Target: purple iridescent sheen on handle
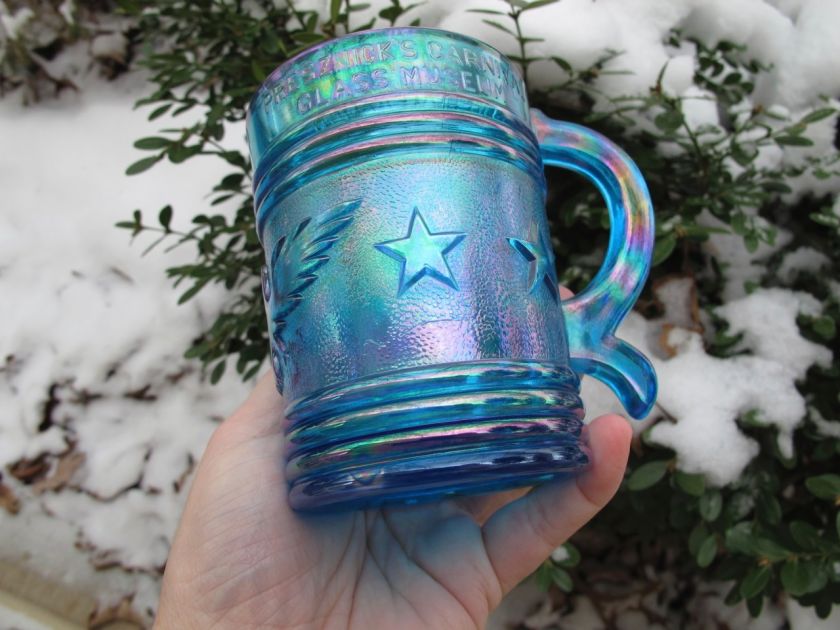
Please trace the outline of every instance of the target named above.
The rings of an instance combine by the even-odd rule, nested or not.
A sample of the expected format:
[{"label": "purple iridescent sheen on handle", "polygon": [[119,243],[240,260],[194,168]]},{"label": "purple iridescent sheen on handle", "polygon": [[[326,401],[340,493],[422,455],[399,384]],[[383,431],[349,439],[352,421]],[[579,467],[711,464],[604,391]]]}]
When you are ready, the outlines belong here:
[{"label": "purple iridescent sheen on handle", "polygon": [[649,413],[656,399],[657,384],[654,369],[647,358],[627,343],[615,337],[617,327],[632,307],[642,289],[648,273],[654,240],[654,223],[651,201],[641,173],[626,153],[602,135],[582,126],[552,120],[537,110],[532,110],[532,125],[540,145],[544,164],[570,169],[587,177],[598,187],[607,202],[611,223],[610,239],[604,263],[590,285],[580,294],[563,303],[572,366],[575,371],[592,375],[606,383],[616,394],[632,417],[643,418]]},{"label": "purple iridescent sheen on handle", "polygon": [[[431,29],[400,28],[356,33],[318,45],[281,65],[253,97],[248,118],[258,232],[266,254],[263,288],[275,375],[286,404],[286,472],[291,506],[306,510],[357,508],[535,484],[567,475],[588,465],[577,373],[591,373],[611,385],[633,415],[644,415],[655,398],[655,377],[647,361],[613,334],[639,293],[650,261],[653,217],[643,181],[627,156],[605,139],[584,128],[551,121],[528,107],[524,86],[514,66],[495,50],[471,38]],[[588,289],[572,300],[560,302],[545,210],[544,163],[582,172],[595,182],[607,200],[614,228],[604,267]]]}]

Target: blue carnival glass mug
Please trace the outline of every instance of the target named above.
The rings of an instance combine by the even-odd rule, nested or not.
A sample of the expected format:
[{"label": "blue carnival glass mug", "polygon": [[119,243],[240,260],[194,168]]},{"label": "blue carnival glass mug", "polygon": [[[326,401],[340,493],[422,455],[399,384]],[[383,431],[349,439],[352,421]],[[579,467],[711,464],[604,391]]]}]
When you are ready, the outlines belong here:
[{"label": "blue carnival glass mug", "polygon": [[[644,180],[627,155],[604,137],[583,127],[552,120],[528,107],[525,86],[514,66],[496,50],[474,39],[435,29],[396,28],[355,33],[316,45],[284,63],[267,78],[250,103],[247,127],[253,165],[257,231],[267,257],[262,279],[275,381],[287,404],[285,460],[290,505],[303,511],[357,508],[538,484],[587,466],[578,373],[591,374],[611,387],[633,417],[646,416],[656,397],[656,377],[648,360],[613,333],[635,301],[648,274],[653,238],[653,213]],[[560,300],[544,205],[546,164],[579,172],[597,184],[608,205],[612,230],[604,265],[587,289],[572,299]]]}]

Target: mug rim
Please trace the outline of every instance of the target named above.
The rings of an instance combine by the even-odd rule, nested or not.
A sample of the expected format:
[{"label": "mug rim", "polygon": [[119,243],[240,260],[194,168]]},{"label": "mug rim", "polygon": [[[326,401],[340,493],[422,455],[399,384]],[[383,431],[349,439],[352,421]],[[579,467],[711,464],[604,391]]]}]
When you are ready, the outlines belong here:
[{"label": "mug rim", "polygon": [[314,44],[299,51],[275,67],[260,84],[253,95],[249,100],[246,112],[246,120],[250,118],[256,106],[257,100],[284,74],[283,70],[293,65],[302,58],[337,42],[351,40],[361,36],[388,32],[417,33],[427,32],[452,39],[456,39],[489,51],[496,54],[516,75],[520,80],[524,80],[518,66],[497,48],[478,39],[468,35],[436,27],[418,26],[397,27],[393,26],[354,31],[338,37],[330,38]]}]

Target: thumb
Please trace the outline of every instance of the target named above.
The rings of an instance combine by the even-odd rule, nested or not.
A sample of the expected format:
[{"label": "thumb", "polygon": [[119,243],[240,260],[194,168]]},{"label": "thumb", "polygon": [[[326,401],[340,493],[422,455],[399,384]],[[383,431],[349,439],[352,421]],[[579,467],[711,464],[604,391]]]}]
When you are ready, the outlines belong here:
[{"label": "thumb", "polygon": [[559,546],[601,510],[614,495],[622,480],[628,457],[632,431],[626,420],[616,415],[607,415],[597,419],[585,428],[591,451],[591,467],[573,479],[550,482],[502,508],[489,519],[483,528],[486,551],[504,592],[508,592],[535,569]]}]

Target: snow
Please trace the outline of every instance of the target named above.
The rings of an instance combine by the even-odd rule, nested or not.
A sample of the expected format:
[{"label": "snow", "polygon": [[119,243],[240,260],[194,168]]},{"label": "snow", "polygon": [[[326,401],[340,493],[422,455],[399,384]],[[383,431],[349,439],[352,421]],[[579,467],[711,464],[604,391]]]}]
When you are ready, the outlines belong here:
[{"label": "snow", "polygon": [[2,619],[6,628],[14,630],[55,630],[52,626],[47,625],[18,610],[6,606],[0,600],[0,619]]},{"label": "snow", "polygon": [[15,39],[19,37],[22,30],[35,14],[29,7],[22,7],[18,9],[13,13],[10,12],[5,2],[0,1],[0,25],[3,30],[3,34],[10,39]]},{"label": "snow", "polygon": [[691,37],[695,37],[710,47],[724,40],[746,45],[749,56],[769,65],[775,61],[780,51],[788,47],[794,31],[794,24],[789,18],[772,6],[762,0],[740,0],[736,3],[725,0],[705,0],[695,3],[694,9],[683,24],[685,34]]},{"label": "snow", "polygon": [[[1,558],[25,563],[49,575],[58,556],[59,579],[73,579],[112,603],[133,592],[153,609],[158,578],[186,493],[183,482],[215,427],[241,400],[249,387],[231,375],[215,388],[203,381],[194,363],[181,358],[191,339],[209,322],[223,295],[213,290],[181,307],[163,269],[191,258],[188,250],[139,256],[148,238],[129,245],[129,234],[112,226],[140,206],[154,217],[161,206],[173,201],[177,224],[203,204],[202,198],[226,168],[211,162],[160,166],[149,177],[127,178],[122,171],[141,155],[130,146],[136,138],[154,134],[162,122],[147,123],[144,112],[133,110],[133,102],[144,92],[143,77],[135,74],[110,85],[90,80],[79,93],[65,94],[60,100],[22,109],[15,98],[0,100],[0,134],[5,142],[0,157],[0,185],[4,191],[4,211],[0,217],[0,293],[14,298],[0,301],[0,351],[7,362],[0,381],[0,467],[45,453],[55,455],[71,449],[84,455],[84,461],[62,488],[38,495],[6,473],[2,478],[20,498],[25,510],[15,518],[0,510],[0,525],[12,545],[0,543]],[[49,428],[43,430],[44,406],[51,388],[56,399]],[[91,569],[105,563],[131,569],[116,580],[114,569],[102,573]],[[229,136],[241,146],[242,129],[233,128]],[[44,557],[36,553],[50,539],[52,552]],[[66,531],[64,542],[51,532]]]},{"label": "snow", "polygon": [[58,12],[61,14],[65,21],[69,24],[73,24],[75,21],[74,15],[76,8],[74,0],[64,0],[58,8]]},{"label": "snow", "polygon": [[677,422],[660,422],[651,429],[650,440],[676,450],[679,467],[687,472],[704,474],[712,484],[723,485],[734,482],[758,451],[758,444],[739,430],[736,421],[743,414],[756,410],[756,422],[777,428],[780,452],[787,457],[792,456],[792,432],[806,417],[806,405],[795,384],[813,364],[827,364],[831,359],[830,350],[801,338],[796,323],[798,313],[815,315],[819,312],[819,304],[813,296],[781,289],[761,289],[748,296],[732,301],[717,309],[717,313],[730,323],[728,334],[743,334],[741,345],[752,353],[724,359],[708,356],[698,333],[675,328],[668,337],[668,342],[677,347],[677,356],[664,362],[656,362],[660,383],[659,407]]},{"label": "snow", "polygon": [[564,545],[559,547],[558,547],[551,553],[551,557],[554,562],[561,563],[569,559],[570,555],[567,547]]},{"label": "snow", "polygon": [[805,413],[804,403],[782,367],[753,357],[739,357],[725,361],[705,354],[700,335],[686,332],[679,340],[673,332],[669,337],[669,342],[679,346],[678,355],[659,371],[661,393],[657,404],[677,422],[660,422],[653,427],[650,434],[651,441],[673,448],[677,455],[679,468],[687,472],[704,474],[708,481],[716,485],[723,485],[735,481],[746,466],[758,453],[758,445],[739,431],[735,421],[739,416],[755,409],[761,409],[765,422],[783,424],[790,420],[798,421]]},{"label": "snow", "polygon": [[729,334],[744,333],[743,344],[757,356],[786,365],[796,378],[802,379],[810,365],[817,364],[827,366],[831,360],[831,353],[826,347],[801,338],[796,321],[798,313],[815,317],[822,313],[820,303],[810,294],[779,289],[760,289],[742,299],[725,304],[717,309],[717,313],[729,322]]},{"label": "snow", "polygon": [[816,427],[819,434],[829,438],[840,439],[840,417],[828,419],[824,418],[817,409],[811,407],[809,410],[809,417]]},{"label": "snow", "polygon": [[840,21],[840,4],[834,0],[810,0],[803,3],[792,29],[787,35],[767,38],[772,52],[768,59],[774,65],[773,69],[758,87],[759,102],[784,104],[794,109],[800,109],[808,106],[821,96],[836,96],[840,90],[840,40],[835,32]]},{"label": "snow", "polygon": [[[659,393],[656,407],[644,421],[632,425],[637,434],[649,429],[649,440],[675,450],[678,468],[687,472],[704,474],[709,484],[722,486],[734,482],[758,453],[758,444],[739,429],[737,421],[744,414],[756,412],[755,421],[776,429],[780,451],[788,456],[792,455],[792,433],[804,420],[807,414],[806,402],[795,386],[812,364],[828,364],[832,354],[824,347],[802,338],[795,323],[798,313],[813,315],[819,314],[819,303],[809,294],[781,289],[761,289],[729,302],[716,310],[730,324],[727,335],[743,334],[740,347],[751,354],[722,359],[707,354],[696,308],[693,282],[685,277],[674,277],[659,286],[655,292],[665,308],[665,315],[648,321],[636,312],[630,312],[617,335],[641,350],[651,359],[659,379]],[[590,418],[606,413],[622,412],[620,406],[604,386],[586,377],[581,392]]]},{"label": "snow", "polygon": [[121,63],[125,61],[128,44],[127,38],[120,32],[100,34],[94,38],[91,43],[91,53],[93,57],[111,59]]},{"label": "snow", "polygon": [[[743,237],[730,233],[712,233],[702,247],[717,259],[719,263],[726,265],[725,284],[723,291],[723,298],[726,302],[746,296],[748,284],[758,284],[766,271],[766,260],[791,241],[792,236],[784,230],[778,229],[773,245],[761,241],[755,251],[751,253],[744,246]],[[711,227],[725,227],[724,223],[705,211],[699,218],[698,223]]]},{"label": "snow", "polygon": [[654,287],[654,292],[657,299],[662,305],[664,312],[663,319],[671,326],[702,332],[702,327],[699,321],[700,314],[697,299],[697,292],[693,277],[687,276],[672,276],[663,281],[657,283]]},{"label": "snow", "polygon": [[793,281],[799,272],[808,272],[812,273],[819,272],[822,268],[830,263],[830,259],[824,254],[810,247],[803,246],[786,254],[783,259],[778,272],[779,277],[784,281],[789,282]]},{"label": "snow", "polygon": [[694,130],[707,126],[712,127],[718,127],[720,123],[720,118],[716,101],[713,95],[707,90],[702,89],[695,86],[691,86],[683,91],[681,95],[683,99],[683,114],[687,124]]},{"label": "snow", "polygon": [[786,603],[786,611],[791,630],[835,630],[840,624],[840,607],[833,607],[832,612],[826,619],[820,619],[815,613],[813,608],[807,608],[800,605],[796,600],[788,599]]}]

